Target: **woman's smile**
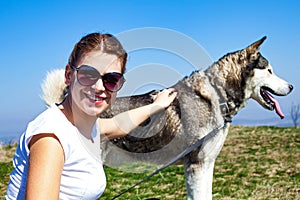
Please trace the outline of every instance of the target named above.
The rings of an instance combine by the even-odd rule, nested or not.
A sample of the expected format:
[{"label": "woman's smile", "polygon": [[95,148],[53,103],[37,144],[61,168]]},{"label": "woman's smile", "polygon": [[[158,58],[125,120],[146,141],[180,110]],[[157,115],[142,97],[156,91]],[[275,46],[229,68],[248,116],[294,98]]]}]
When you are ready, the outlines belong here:
[{"label": "woman's smile", "polygon": [[97,94],[85,94],[86,98],[88,98],[90,102],[94,103],[95,104],[101,104],[108,99],[105,94],[101,95]]}]

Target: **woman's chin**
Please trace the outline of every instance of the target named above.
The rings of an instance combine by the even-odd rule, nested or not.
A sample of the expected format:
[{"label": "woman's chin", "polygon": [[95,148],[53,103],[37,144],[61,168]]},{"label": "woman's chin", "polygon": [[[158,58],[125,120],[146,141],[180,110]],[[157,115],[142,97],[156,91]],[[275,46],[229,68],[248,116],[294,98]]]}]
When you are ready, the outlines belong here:
[{"label": "woman's chin", "polygon": [[87,114],[91,116],[98,116],[108,108],[109,108],[110,105],[105,102],[101,102],[101,103],[96,104],[98,103],[96,103],[88,105],[85,109],[84,109]]}]

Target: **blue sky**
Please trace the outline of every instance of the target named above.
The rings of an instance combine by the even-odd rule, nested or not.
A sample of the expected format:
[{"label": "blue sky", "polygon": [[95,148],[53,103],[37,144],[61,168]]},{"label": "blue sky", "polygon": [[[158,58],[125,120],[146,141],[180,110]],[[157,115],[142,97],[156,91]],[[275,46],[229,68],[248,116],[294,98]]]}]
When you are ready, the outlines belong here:
[{"label": "blue sky", "polygon": [[[85,34],[96,31],[107,32],[117,35],[128,30],[150,27],[158,27],[174,31],[185,35],[201,45],[213,61],[227,53],[244,48],[264,35],[268,37],[261,49],[262,54],[271,62],[276,74],[292,83],[295,88],[290,96],[277,98],[285,114],[289,115],[291,103],[300,103],[300,97],[298,88],[300,84],[299,75],[300,67],[298,62],[300,41],[300,1],[264,1],[260,0],[244,1],[222,1],[206,0],[184,1],[138,0],[124,1],[120,0],[108,1],[95,0],[89,1],[70,0],[64,1],[53,0],[49,1],[33,0],[21,1],[11,0],[9,1],[0,1],[0,22],[1,28],[0,35],[1,77],[2,83],[0,87],[2,94],[0,108],[1,112],[0,121],[0,136],[21,133],[26,127],[27,123],[46,108],[39,96],[41,92],[40,85],[47,71],[57,68],[64,68],[74,44]],[[264,110],[254,102],[250,101],[249,106],[236,116],[236,121],[248,119],[258,123],[270,119],[275,125],[282,122],[274,112]],[[129,55],[128,71],[132,70],[137,63],[159,63],[159,60],[166,60],[170,55],[164,56],[164,52],[148,52],[150,56],[140,56],[134,52]],[[174,60],[169,63],[177,63],[172,66],[181,75],[189,75],[192,69],[179,69],[181,61]],[[166,78],[166,73],[158,73],[157,78]]]}]

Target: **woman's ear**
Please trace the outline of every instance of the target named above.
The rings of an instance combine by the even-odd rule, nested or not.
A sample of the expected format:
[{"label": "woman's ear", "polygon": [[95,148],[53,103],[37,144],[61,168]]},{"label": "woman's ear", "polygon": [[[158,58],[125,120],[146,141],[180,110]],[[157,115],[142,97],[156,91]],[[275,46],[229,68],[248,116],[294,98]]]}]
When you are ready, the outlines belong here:
[{"label": "woman's ear", "polygon": [[69,66],[71,65],[67,64],[65,70],[65,84],[68,86],[70,86],[72,82],[72,78],[73,72],[74,70]]}]

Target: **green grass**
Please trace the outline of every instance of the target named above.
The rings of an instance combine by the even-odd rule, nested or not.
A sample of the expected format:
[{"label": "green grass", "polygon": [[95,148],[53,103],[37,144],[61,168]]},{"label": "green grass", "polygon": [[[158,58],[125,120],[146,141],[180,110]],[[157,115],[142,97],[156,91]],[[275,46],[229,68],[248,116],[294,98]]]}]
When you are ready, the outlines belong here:
[{"label": "green grass", "polygon": [[[215,167],[213,187],[213,199],[223,200],[236,199],[251,199],[255,200],[266,199],[300,199],[300,129],[292,128],[262,127],[241,127],[236,126],[232,127],[222,150],[216,161]],[[136,200],[154,197],[162,199],[186,199],[184,171],[182,166],[172,166],[167,168],[147,181],[138,186],[122,196],[118,199],[129,199]],[[105,171],[107,175],[107,187],[101,199],[110,199],[121,192],[134,184],[144,178],[148,174],[134,173],[126,173],[109,167],[105,167]],[[11,162],[1,156],[0,163],[0,199],[4,195],[8,179],[9,173],[12,169]],[[13,146],[0,149],[6,152],[6,157],[11,157],[14,150]]]},{"label": "green grass", "polygon": [[300,129],[292,128],[258,127],[254,128],[242,127],[232,127],[229,135],[220,155],[217,159],[215,168],[213,194],[215,199],[299,199],[300,191]]}]

